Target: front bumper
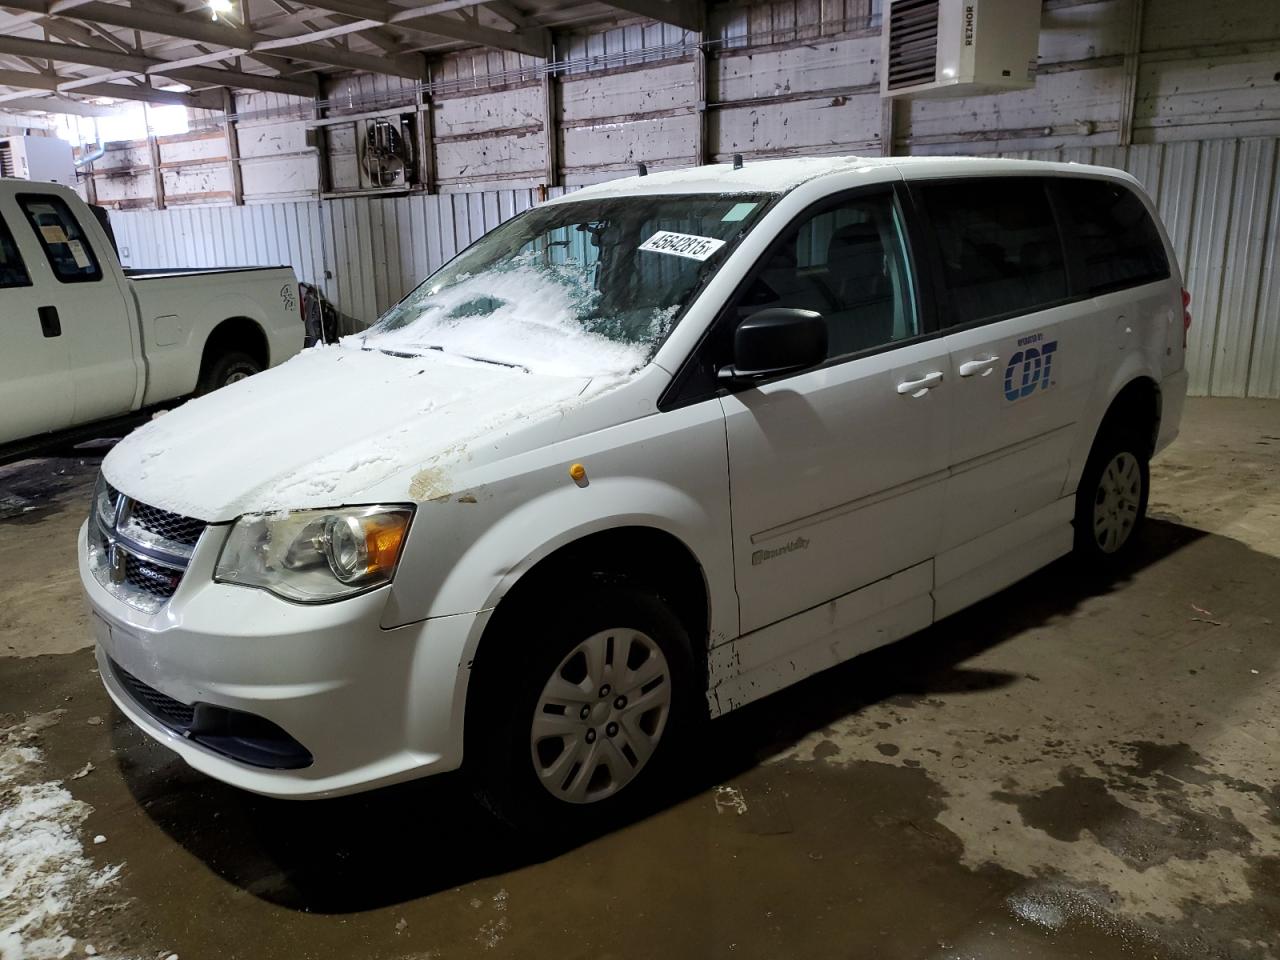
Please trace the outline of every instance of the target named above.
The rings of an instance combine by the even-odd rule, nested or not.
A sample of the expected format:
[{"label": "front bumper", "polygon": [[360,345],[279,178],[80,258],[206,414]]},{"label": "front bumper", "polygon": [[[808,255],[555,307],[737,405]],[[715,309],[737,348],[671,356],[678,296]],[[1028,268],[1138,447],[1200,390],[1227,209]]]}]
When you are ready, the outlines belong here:
[{"label": "front bumper", "polygon": [[[80,576],[91,610],[101,677],[113,701],[135,725],[211,777],[260,794],[296,798],[340,795],[456,768],[461,764],[468,653],[487,619],[486,613],[443,617],[389,629],[380,627],[387,589],[335,603],[311,606],[289,603],[260,590],[212,582],[212,568],[226,528],[209,528],[173,598],[155,614],[142,613],[107,593],[88,568],[85,529],[79,536]],[[171,718],[138,690],[147,688],[182,705],[206,705],[265,719],[302,747],[310,762],[293,770],[243,762],[176,730]]]}]

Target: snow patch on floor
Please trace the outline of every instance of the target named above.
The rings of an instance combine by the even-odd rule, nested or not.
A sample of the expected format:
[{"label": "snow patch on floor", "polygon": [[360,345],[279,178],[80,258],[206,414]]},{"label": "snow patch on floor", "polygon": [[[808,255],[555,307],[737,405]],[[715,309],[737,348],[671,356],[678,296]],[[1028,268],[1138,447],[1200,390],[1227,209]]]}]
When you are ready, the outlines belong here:
[{"label": "snow patch on floor", "polygon": [[93,808],[75,799],[59,780],[47,780],[43,755],[37,743],[40,732],[57,723],[64,711],[58,710],[31,716],[0,729],[0,960],[52,960],[70,955],[78,942],[68,931],[68,921],[119,876],[120,864],[98,868],[85,856],[81,838],[82,825]]},{"label": "snow patch on floor", "polygon": [[714,801],[717,814],[731,812],[740,816],[746,813],[748,808],[743,792],[738,788],[727,785],[716,786]]},{"label": "snow patch on floor", "polygon": [[[1137,740],[1154,734],[1141,697],[1124,701],[1119,694],[1098,696],[1101,701],[1120,704],[1126,715],[1098,725],[1098,738],[1087,730],[1064,730],[1033,696],[1001,709],[1026,712],[1005,731],[984,732],[984,704],[976,698],[929,699],[907,708],[887,701],[870,705],[802,739],[767,762],[818,762],[839,767],[867,763],[922,768],[946,800],[937,821],[964,843],[963,864],[976,870],[991,864],[1025,876],[1027,883],[1009,906],[1017,918],[1052,930],[1070,917],[1087,916],[1096,926],[1119,918],[1142,925],[1187,923],[1187,905],[1197,903],[1213,909],[1248,903],[1254,895],[1249,882],[1253,864],[1280,856],[1280,834],[1275,830],[1269,793],[1255,784],[1268,783],[1267,752],[1236,758],[1237,770],[1253,771],[1249,782],[1216,773],[1207,760],[1183,782],[1139,768],[1125,736]],[[1026,821],[1018,802],[1067,802],[1072,784],[1096,810],[1106,803],[1107,816],[1079,817],[1078,834],[1069,837]],[[1167,840],[1168,855],[1146,859],[1151,835],[1190,838],[1181,847]],[[1260,697],[1243,715],[1266,717]],[[1088,893],[1096,888],[1106,892],[1105,903],[1097,903]],[[887,737],[897,749],[890,756],[879,748]],[[1062,759],[1065,742],[1073,736],[1071,757]],[[955,744],[950,756],[936,748],[941,744]],[[1215,841],[1213,829],[1225,831],[1225,841]],[[1097,797],[1082,791],[1096,784]],[[1264,734],[1248,738],[1263,744]]]},{"label": "snow patch on floor", "polygon": [[[509,894],[505,888],[501,888],[491,899],[490,903],[496,915],[483,923],[475,939],[486,949],[493,949],[497,947],[511,930],[511,923],[506,914],[509,901]],[[478,908],[484,905],[483,901],[473,899],[472,906]]]}]

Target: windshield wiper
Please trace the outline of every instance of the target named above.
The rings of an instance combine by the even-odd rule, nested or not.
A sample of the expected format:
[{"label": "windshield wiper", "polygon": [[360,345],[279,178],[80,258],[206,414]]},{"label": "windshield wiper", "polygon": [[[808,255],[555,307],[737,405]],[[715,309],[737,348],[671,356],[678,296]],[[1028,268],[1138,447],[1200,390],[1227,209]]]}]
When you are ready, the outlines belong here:
[{"label": "windshield wiper", "polygon": [[[424,345],[419,349],[440,352],[478,362],[520,370],[526,373],[530,373],[529,368],[521,364],[477,356],[455,353],[445,350],[441,345]],[[403,359],[416,359],[420,354],[383,348],[378,348],[362,345],[361,349],[366,352],[374,351],[381,352],[387,355]]]}]

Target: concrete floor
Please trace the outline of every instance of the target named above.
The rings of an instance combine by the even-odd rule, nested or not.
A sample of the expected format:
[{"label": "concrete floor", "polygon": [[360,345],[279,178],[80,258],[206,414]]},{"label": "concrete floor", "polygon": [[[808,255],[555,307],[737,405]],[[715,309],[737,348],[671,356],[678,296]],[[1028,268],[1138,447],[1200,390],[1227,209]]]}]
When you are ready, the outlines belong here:
[{"label": "concrete floor", "polygon": [[832,671],[713,725],[705,764],[645,819],[574,848],[536,857],[512,844],[449,779],[303,805],[257,799],[203,778],[139,734],[111,708],[95,674],[74,569],[73,534],[85,513],[96,460],[56,459],[0,468],[0,822],[0,958],[56,956],[223,958],[678,957],[1280,957],[1280,507],[1280,402],[1191,401],[1180,441],[1154,464],[1151,516],[1139,554],[1118,578],[1102,583],[1061,562],[929,631]]}]

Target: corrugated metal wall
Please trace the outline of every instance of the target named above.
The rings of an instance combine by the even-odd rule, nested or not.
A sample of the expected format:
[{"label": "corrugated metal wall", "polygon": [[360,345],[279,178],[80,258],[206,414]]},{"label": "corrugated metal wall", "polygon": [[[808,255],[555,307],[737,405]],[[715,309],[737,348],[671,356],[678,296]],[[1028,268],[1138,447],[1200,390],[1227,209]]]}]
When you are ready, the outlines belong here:
[{"label": "corrugated metal wall", "polygon": [[1280,237],[1280,140],[1267,138],[1018,152],[1005,156],[1093,163],[1125,169],[1139,179],[1155,199],[1176,251],[1193,302],[1188,364],[1191,394],[1233,397],[1280,397]]},{"label": "corrugated metal wall", "polygon": [[[445,262],[496,225],[537,203],[535,190],[504,190],[459,194],[387,198],[357,197],[338,200],[271,203],[240,207],[206,206],[167,210],[110,211],[123,265],[136,268],[292,265],[300,280],[316,285],[344,313],[369,323]],[[563,189],[552,189],[548,196],[561,195]]]},{"label": "corrugated metal wall", "polygon": [[[1272,138],[1030,151],[1007,156],[1094,163],[1126,169],[1143,182],[1157,202],[1193,297],[1189,363],[1192,394],[1280,398],[1280,142]],[[344,313],[369,322],[461,249],[504,220],[536,203],[536,192],[524,189],[392,198],[357,197],[340,200],[111,213],[125,264],[138,267],[291,264],[301,280],[319,285]]]}]

